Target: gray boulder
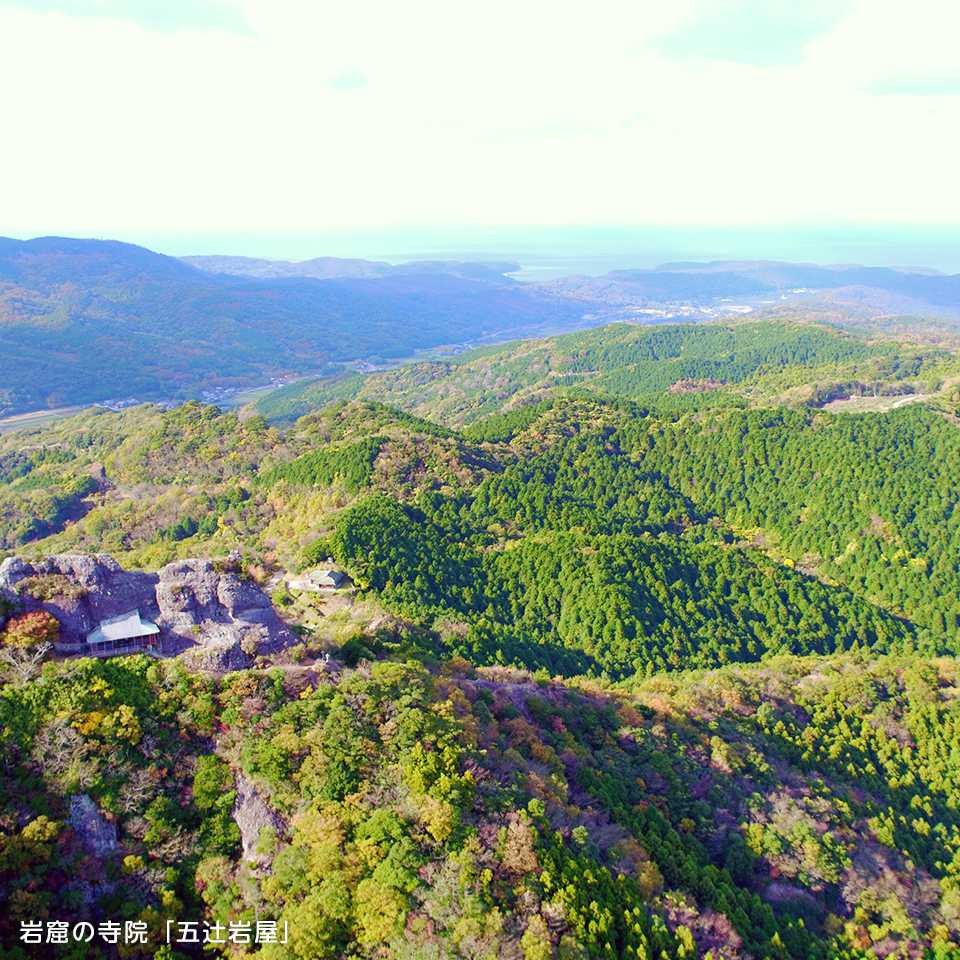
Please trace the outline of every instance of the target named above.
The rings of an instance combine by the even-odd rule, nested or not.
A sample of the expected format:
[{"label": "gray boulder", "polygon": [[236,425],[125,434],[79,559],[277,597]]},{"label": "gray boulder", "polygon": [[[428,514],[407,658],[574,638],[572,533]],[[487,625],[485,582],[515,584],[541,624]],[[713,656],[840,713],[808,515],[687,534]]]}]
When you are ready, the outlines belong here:
[{"label": "gray boulder", "polygon": [[259,587],[231,572],[221,572],[208,560],[185,560],[172,563],[160,570],[156,593],[159,615],[158,624],[178,639],[184,648],[199,645],[217,661],[225,661],[224,668],[249,665],[251,655],[274,652],[293,642],[295,638],[273,609],[271,602]]},{"label": "gray boulder", "polygon": [[103,859],[112,855],[117,850],[117,830],[115,824],[106,819],[90,796],[84,793],[71,795],[70,800],[68,822],[75,832],[81,844],[90,855]]},{"label": "gray boulder", "polygon": [[236,780],[236,798],[233,815],[241,834],[243,859],[255,867],[264,868],[268,866],[272,858],[271,853],[262,849],[263,833],[265,829],[278,840],[282,840],[286,833],[287,826],[283,819],[269,806],[265,798],[252,781],[238,773]]}]

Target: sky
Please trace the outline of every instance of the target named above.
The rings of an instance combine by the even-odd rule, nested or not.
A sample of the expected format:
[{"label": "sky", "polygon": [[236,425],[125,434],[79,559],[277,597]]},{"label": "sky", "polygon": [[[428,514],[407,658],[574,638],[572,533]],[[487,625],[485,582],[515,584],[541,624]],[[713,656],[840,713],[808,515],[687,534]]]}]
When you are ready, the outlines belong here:
[{"label": "sky", "polygon": [[0,0],[0,97],[6,130],[0,153],[0,234],[110,236],[201,248],[204,238],[322,235],[539,227],[748,227],[885,224],[949,230],[960,223],[960,56],[960,3],[947,0],[484,0]]}]

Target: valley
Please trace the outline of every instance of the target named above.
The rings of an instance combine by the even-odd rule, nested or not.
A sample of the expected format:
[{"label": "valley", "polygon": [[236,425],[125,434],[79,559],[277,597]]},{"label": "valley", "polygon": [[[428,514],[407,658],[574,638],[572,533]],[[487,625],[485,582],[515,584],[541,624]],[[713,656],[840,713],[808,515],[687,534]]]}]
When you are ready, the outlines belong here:
[{"label": "valley", "polygon": [[178,403],[192,398],[221,404],[265,384],[391,367],[439,348],[451,353],[522,338],[539,338],[623,322],[644,324],[729,323],[740,318],[781,321],[802,317],[840,328],[938,343],[955,343],[960,315],[960,287],[956,276],[865,267],[828,267],[760,261],[677,262],[646,270],[614,270],[601,277],[575,276],[543,281],[518,281],[516,262],[424,260],[398,264],[326,257],[297,262],[209,256],[179,259],[115,241],[42,237],[24,241],[0,238],[0,347],[7,362],[0,388],[0,418],[100,403],[115,407],[133,402]]}]

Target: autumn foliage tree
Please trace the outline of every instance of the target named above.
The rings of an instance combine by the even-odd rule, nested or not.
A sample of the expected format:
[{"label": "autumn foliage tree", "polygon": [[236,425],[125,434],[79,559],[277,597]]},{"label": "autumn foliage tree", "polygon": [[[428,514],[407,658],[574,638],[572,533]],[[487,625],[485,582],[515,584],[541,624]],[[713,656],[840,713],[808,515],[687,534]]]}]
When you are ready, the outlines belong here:
[{"label": "autumn foliage tree", "polygon": [[10,617],[0,635],[0,643],[7,647],[32,648],[45,644],[54,644],[59,636],[60,624],[52,614],[42,610],[29,612]]}]

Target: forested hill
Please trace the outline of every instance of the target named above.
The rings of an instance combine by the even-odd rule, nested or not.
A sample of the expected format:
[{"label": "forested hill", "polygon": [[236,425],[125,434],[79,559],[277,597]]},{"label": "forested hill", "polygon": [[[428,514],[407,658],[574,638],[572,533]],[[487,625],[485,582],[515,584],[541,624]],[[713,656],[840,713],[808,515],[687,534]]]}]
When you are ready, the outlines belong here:
[{"label": "forested hill", "polygon": [[[958,676],[955,660],[778,657],[759,667],[648,681],[627,692],[589,683],[573,687],[505,669],[476,671],[462,662],[431,669],[382,648],[377,661],[331,672],[310,666],[244,671],[216,678],[141,657],[50,666],[40,679],[0,689],[0,744],[4,758],[0,812],[0,942],[11,957],[58,955],[17,945],[20,919],[52,917],[71,923],[104,913],[147,924],[150,943],[124,952],[131,957],[237,956],[230,946],[161,948],[167,919],[244,925],[274,921],[284,943],[256,945],[251,954],[269,960],[442,957],[586,958],[656,960],[862,960],[916,957],[956,960],[958,889]],[[72,955],[89,959],[108,955],[97,941]],[[71,811],[69,797],[87,797],[85,821]]]},{"label": "forested hill", "polygon": [[372,375],[307,380],[277,390],[256,402],[256,411],[277,422],[289,421],[333,399],[362,398],[385,402],[452,425],[463,424],[535,400],[559,389],[584,388],[604,394],[633,398],[671,397],[679,405],[742,404],[754,401],[814,404],[849,395],[929,393],[939,390],[948,379],[960,376],[960,364],[952,352],[925,344],[866,339],[810,323],[777,321],[747,321],[731,324],[637,326],[617,324],[543,340],[531,340],[472,351],[450,360],[415,363]]},{"label": "forested hill", "polygon": [[325,371],[331,362],[408,356],[422,348],[494,335],[506,336],[580,320],[584,305],[507,280],[495,268],[457,271],[426,263],[380,277],[238,277],[205,272],[182,261],[120,242],[53,238],[19,241],[0,238],[0,352],[3,376],[0,385],[0,413],[127,398],[170,400],[242,385],[260,385],[276,375]]},{"label": "forested hill", "polygon": [[[960,436],[955,425],[929,409],[907,408],[882,416],[834,416],[811,412],[726,410],[664,415],[624,405],[561,401],[534,416],[517,414],[509,447],[518,458],[462,494],[423,497],[410,505],[375,496],[340,516],[331,546],[353,574],[408,611],[463,621],[470,629],[449,638],[455,649],[472,657],[541,662],[554,670],[606,669],[614,673],[757,658],[772,650],[816,651],[863,645],[886,649],[908,642],[939,650],[955,649],[960,612],[956,558],[960,540],[956,464],[960,463]],[[494,426],[501,439],[510,428],[501,418]]]},{"label": "forested hill", "polygon": [[950,413],[917,404],[881,414],[850,415],[781,408],[704,407],[684,410],[580,396],[557,398],[477,423],[461,433],[365,401],[333,405],[284,431],[194,404],[166,412],[144,408],[121,415],[89,414],[36,435],[11,435],[0,442],[4,542],[8,549],[39,553],[106,550],[134,564],[156,567],[178,557],[243,549],[258,566],[291,570],[332,554],[360,586],[391,608],[435,631],[444,649],[477,660],[614,676],[759,658],[774,651],[825,652],[852,647],[952,652],[957,642],[960,584],[955,559],[960,548],[960,434]]}]

